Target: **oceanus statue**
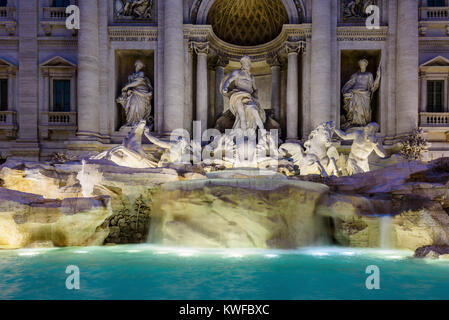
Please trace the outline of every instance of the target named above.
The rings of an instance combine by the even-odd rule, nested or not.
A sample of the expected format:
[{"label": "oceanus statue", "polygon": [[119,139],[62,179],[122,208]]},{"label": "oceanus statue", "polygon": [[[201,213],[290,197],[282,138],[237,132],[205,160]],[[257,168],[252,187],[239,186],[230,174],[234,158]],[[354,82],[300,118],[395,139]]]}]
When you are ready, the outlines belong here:
[{"label": "oceanus statue", "polygon": [[251,61],[248,56],[244,56],[241,60],[241,69],[235,70],[225,76],[220,86],[220,90],[223,96],[230,98],[230,109],[236,119],[234,124],[233,129],[240,129],[244,131],[251,130],[256,131],[258,128],[263,130],[266,119],[266,114],[264,110],[261,106],[258,100],[258,91],[254,76],[250,73]]}]

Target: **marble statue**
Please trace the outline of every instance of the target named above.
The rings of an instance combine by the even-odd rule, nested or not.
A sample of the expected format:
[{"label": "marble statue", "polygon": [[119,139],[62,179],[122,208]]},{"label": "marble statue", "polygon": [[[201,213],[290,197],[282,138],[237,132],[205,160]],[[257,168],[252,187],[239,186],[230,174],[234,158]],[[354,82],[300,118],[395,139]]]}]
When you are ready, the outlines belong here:
[{"label": "marble statue", "polygon": [[385,158],[387,155],[383,147],[382,142],[376,135],[379,130],[379,125],[376,123],[371,123],[363,128],[346,133],[340,129],[335,129],[335,133],[343,140],[353,140],[350,154],[347,163],[347,171],[349,175],[367,172],[371,171],[370,170],[368,159],[373,150],[380,158]]},{"label": "marble statue", "polygon": [[116,10],[117,16],[122,17],[131,17],[139,19],[148,19],[152,17],[153,0],[116,0]]},{"label": "marble statue", "polygon": [[149,79],[144,75],[143,69],[145,66],[143,62],[138,59],[135,63],[135,72],[130,75],[128,79],[128,83],[123,87],[121,96],[116,101],[124,108],[126,115],[126,122],[125,126],[133,126],[140,123],[141,120],[150,121],[151,117],[151,101],[153,93],[153,88]]},{"label": "marble statue", "polygon": [[318,174],[324,177],[341,175],[337,163],[339,157],[339,153],[332,143],[332,138],[335,127],[333,121],[322,124],[312,131],[304,145],[304,149],[299,143],[286,143],[281,145],[279,149],[281,155],[285,156],[290,155],[295,165],[299,166],[300,174],[303,175],[307,175]]},{"label": "marble statue", "polygon": [[150,142],[165,150],[158,163],[156,167],[166,167],[170,164],[180,164],[185,162],[187,155],[190,164],[190,157],[192,150],[191,143],[184,137],[178,137],[177,141],[165,141],[157,138],[151,135],[150,131],[147,127],[144,132],[145,135]]},{"label": "marble statue", "polygon": [[241,69],[235,70],[225,76],[220,86],[220,88],[222,95],[230,99],[230,109],[236,119],[234,124],[233,129],[242,129],[243,131],[252,130],[256,131],[258,128],[263,130],[266,119],[266,115],[264,110],[258,101],[258,91],[254,76],[250,73],[251,61],[248,56],[244,56],[241,60]]},{"label": "marble statue", "polygon": [[128,135],[124,140],[122,145],[120,145],[91,158],[94,160],[100,160],[102,159],[109,160],[120,166],[135,168],[154,168],[158,166],[158,163],[148,158],[142,147],[142,135],[144,134],[146,127],[146,120],[141,120],[138,124],[134,126]]},{"label": "marble statue", "polygon": [[375,81],[371,73],[366,71],[369,62],[365,59],[359,60],[360,71],[352,75],[349,81],[343,87],[342,91],[344,98],[344,109],[346,112],[346,122],[343,127],[358,127],[365,126],[371,122],[372,113],[371,104],[372,97],[379,87],[381,75],[380,66],[377,72],[377,76]]}]

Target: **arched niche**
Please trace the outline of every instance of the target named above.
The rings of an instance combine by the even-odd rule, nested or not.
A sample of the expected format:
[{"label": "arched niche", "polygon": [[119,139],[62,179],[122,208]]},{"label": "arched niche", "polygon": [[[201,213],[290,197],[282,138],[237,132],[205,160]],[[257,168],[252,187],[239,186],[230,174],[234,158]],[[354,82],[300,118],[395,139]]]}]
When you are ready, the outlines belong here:
[{"label": "arched niche", "polygon": [[[117,50],[115,53],[116,76],[115,83],[116,83],[114,100],[116,100],[121,94],[121,90],[128,82],[128,78],[135,70],[135,63],[138,59],[143,62],[145,66],[143,70],[145,76],[149,78],[154,90],[155,86],[154,77],[154,50]],[[114,126],[116,131],[120,130],[126,121],[126,115],[121,105],[120,105],[115,101],[115,113]],[[151,103],[152,107],[151,116],[154,116],[155,109],[154,104],[154,91],[153,94],[153,98]]]},{"label": "arched niche", "polygon": [[[207,24],[207,20],[210,10],[212,6],[216,0],[194,0],[190,13],[191,22],[194,24],[198,24],[202,25]],[[305,8],[303,0],[281,0],[284,5],[288,15],[289,24],[299,24],[304,22],[305,18]]]}]

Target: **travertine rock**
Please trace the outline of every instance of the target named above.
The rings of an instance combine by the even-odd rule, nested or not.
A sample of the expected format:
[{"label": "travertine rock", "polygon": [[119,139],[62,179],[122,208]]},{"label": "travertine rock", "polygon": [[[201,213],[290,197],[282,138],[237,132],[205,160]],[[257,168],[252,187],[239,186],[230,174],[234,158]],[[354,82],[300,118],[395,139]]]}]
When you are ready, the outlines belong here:
[{"label": "travertine rock", "polygon": [[418,258],[436,258],[447,259],[449,256],[449,246],[424,246],[415,250],[415,252],[414,256]]},{"label": "travertine rock", "polygon": [[218,179],[189,181],[165,184],[161,188],[160,193],[154,195],[154,202],[149,242],[173,246],[242,248],[292,248],[314,244],[320,234],[321,221],[315,214],[316,205],[326,196],[328,188],[323,185],[306,182],[256,178],[251,179]]},{"label": "travertine rock", "polygon": [[449,216],[444,210],[436,210],[420,209],[422,210],[404,212],[400,215],[395,217],[394,222],[394,232],[396,236],[396,247],[406,249],[415,250],[420,247],[428,245],[449,245]]},{"label": "travertine rock", "polygon": [[0,247],[9,248],[21,248],[44,242],[53,244],[55,246],[73,246],[102,245],[109,232],[102,224],[112,213],[109,197],[50,200],[45,199],[41,196],[0,188],[0,234]]}]

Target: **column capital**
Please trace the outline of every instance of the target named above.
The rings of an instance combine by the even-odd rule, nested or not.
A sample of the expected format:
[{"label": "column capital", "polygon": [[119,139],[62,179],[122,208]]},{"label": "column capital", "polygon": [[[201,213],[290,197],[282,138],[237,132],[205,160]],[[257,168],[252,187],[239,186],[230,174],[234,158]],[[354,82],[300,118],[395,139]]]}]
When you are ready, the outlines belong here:
[{"label": "column capital", "polygon": [[269,56],[266,61],[269,66],[272,67],[280,67],[281,65],[280,59],[279,59],[278,55],[271,55],[273,56]]},{"label": "column capital", "polygon": [[229,63],[229,58],[227,56],[223,55],[218,55],[217,58],[216,63],[216,67],[221,67],[225,68]]},{"label": "column capital", "polygon": [[192,41],[189,41],[187,45],[187,49],[190,54],[193,54],[194,50],[194,45]]},{"label": "column capital", "polygon": [[219,54],[210,59],[209,65],[211,69],[215,70],[220,67],[223,68],[225,68],[229,63],[229,59],[227,56]]},{"label": "column capital", "polygon": [[191,43],[196,54],[199,55],[205,55],[209,54],[209,50],[210,50],[209,44],[207,41],[203,42],[198,42],[192,41]]},{"label": "column capital", "polygon": [[287,54],[297,54],[302,50],[304,49],[305,45],[304,41],[297,41],[295,42],[287,41],[284,46],[284,48]]}]

